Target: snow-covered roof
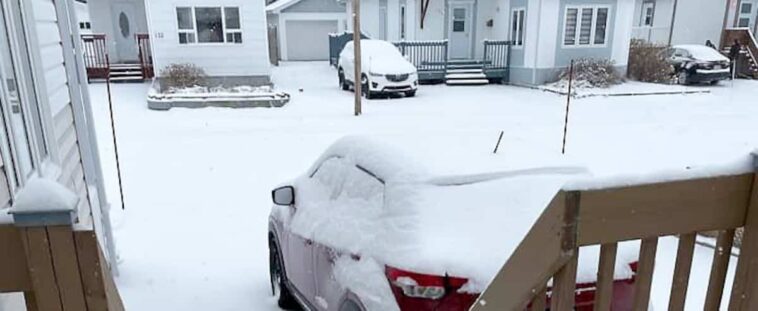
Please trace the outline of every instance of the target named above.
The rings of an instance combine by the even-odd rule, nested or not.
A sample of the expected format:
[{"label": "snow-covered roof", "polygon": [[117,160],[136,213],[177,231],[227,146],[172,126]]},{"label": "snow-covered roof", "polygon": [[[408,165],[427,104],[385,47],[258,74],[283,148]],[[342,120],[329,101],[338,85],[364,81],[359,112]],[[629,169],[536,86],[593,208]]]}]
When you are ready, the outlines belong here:
[{"label": "snow-covered roof", "polygon": [[301,0],[279,0],[266,6],[266,12],[269,13],[277,13],[281,12],[281,10],[285,9],[299,2]]}]

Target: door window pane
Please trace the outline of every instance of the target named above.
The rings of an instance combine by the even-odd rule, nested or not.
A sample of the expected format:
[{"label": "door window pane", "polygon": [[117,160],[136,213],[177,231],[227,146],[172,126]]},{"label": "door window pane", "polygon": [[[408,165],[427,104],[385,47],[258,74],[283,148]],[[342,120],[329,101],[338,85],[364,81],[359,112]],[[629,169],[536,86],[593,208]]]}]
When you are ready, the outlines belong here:
[{"label": "door window pane", "polygon": [[454,8],[453,11],[453,31],[456,32],[464,32],[465,30],[465,26],[466,10],[463,8]]},{"label": "door window pane", "polygon": [[235,7],[228,7],[224,8],[226,27],[228,29],[240,29],[240,27],[239,8]]},{"label": "door window pane", "polygon": [[195,9],[197,30],[198,36],[198,42],[203,43],[224,43],[221,8],[205,8],[199,7]]}]

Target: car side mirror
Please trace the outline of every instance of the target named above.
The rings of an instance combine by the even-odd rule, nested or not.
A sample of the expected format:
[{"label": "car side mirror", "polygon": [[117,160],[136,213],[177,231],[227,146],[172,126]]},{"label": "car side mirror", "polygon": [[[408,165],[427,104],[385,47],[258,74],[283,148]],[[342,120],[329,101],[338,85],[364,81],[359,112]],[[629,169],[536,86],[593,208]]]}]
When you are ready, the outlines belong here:
[{"label": "car side mirror", "polygon": [[272,191],[272,199],[274,204],[282,206],[291,206],[295,204],[295,190],[293,186],[283,186]]}]

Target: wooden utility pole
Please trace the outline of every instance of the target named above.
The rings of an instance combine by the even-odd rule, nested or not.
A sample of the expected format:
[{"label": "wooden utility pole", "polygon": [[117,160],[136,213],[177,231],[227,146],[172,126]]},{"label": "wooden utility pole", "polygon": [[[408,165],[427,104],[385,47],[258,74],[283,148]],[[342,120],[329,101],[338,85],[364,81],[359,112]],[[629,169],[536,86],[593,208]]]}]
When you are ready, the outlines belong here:
[{"label": "wooden utility pole", "polygon": [[361,108],[362,92],[362,74],[361,65],[362,61],[361,54],[361,46],[360,9],[360,0],[353,0],[353,33],[354,55],[354,89],[355,93],[354,96],[355,100],[354,107],[354,115],[358,116],[362,114]]}]

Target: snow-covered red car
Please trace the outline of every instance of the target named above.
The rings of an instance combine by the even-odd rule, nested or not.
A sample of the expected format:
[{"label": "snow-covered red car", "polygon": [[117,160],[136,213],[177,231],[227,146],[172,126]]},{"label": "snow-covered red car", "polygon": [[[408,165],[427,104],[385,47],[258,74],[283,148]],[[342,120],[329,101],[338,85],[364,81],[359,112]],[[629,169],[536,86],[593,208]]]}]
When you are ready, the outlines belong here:
[{"label": "snow-covered red car", "polygon": [[[407,60],[403,56],[395,46],[387,41],[364,39],[361,42],[361,74],[362,92],[369,99],[381,94],[403,94],[408,97],[415,96],[418,86],[418,76],[416,67]],[[338,61],[338,77],[340,87],[344,90],[348,90],[355,84],[354,49],[353,41],[349,41],[341,52]]]},{"label": "snow-covered red car", "polygon": [[[375,311],[412,310],[460,311],[468,310],[488,285],[518,245],[547,205],[567,181],[584,172],[580,168],[564,167],[513,170],[492,159],[467,159],[461,162],[437,161],[449,165],[430,165],[373,139],[350,137],[341,139],[329,148],[304,175],[272,191],[274,204],[269,221],[270,270],[272,286],[281,308],[329,311]],[[631,310],[635,273],[633,268],[638,256],[639,245],[619,243],[615,274],[613,310]],[[575,310],[593,310],[599,247],[580,248]]]},{"label": "snow-covered red car", "polygon": [[730,79],[730,68],[731,64],[729,59],[711,47],[700,45],[675,45],[665,51],[667,59],[672,65],[679,84],[685,85],[695,83],[708,83],[715,84],[722,80]]}]

